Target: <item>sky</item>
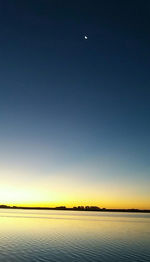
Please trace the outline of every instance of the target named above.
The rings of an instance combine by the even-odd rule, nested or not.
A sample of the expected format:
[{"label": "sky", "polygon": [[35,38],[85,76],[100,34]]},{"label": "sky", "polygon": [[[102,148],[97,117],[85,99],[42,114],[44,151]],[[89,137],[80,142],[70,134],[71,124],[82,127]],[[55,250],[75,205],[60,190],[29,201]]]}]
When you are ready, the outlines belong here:
[{"label": "sky", "polygon": [[[150,79],[149,75],[150,61],[150,1],[143,1],[79,0],[74,1],[64,0],[16,0],[12,1],[2,0],[0,4],[0,203],[14,205],[54,206],[65,205],[69,207],[80,205],[96,205],[100,207],[117,208],[150,208]],[[88,38],[84,38],[85,34]]]}]

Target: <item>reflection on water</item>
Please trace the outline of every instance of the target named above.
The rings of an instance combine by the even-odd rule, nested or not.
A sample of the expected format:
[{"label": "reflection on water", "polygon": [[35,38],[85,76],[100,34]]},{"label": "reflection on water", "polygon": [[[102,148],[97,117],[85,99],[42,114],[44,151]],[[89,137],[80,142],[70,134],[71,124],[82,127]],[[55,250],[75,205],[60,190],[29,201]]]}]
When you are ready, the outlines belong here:
[{"label": "reflection on water", "polygon": [[12,210],[0,209],[0,261],[5,262],[34,262],[38,261],[45,262],[60,262],[75,261],[81,262],[85,261],[104,262],[117,262],[121,261],[140,262],[150,262],[150,214],[107,213],[70,211],[53,211],[25,210]]}]

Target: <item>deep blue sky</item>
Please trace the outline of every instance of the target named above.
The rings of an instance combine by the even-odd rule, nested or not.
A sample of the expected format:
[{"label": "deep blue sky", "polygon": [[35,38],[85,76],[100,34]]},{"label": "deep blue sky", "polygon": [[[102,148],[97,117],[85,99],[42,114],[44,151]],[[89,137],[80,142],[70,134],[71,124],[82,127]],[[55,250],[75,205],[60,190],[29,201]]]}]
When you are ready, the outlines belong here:
[{"label": "deep blue sky", "polygon": [[[1,0],[0,5],[0,148],[1,180],[7,184],[5,177],[10,181],[15,179],[20,181],[19,187],[25,182],[23,178],[28,177],[26,184],[30,181],[47,181],[48,177],[51,181],[58,177],[57,186],[59,180],[70,181],[68,187],[74,184],[75,179],[83,188],[90,185],[96,190],[97,184],[105,189],[110,183],[110,187],[125,185],[133,192],[135,187],[135,195],[142,198],[145,192],[145,207],[150,199],[148,191],[150,184],[150,81],[149,73],[150,65],[150,1],[85,1],[29,0],[15,1]],[[97,188],[97,198],[101,203],[101,196]],[[89,36],[87,40],[83,39],[85,35]],[[83,198],[87,199],[86,190]],[[122,194],[128,194],[125,189]],[[132,202],[132,192],[129,200]]]}]

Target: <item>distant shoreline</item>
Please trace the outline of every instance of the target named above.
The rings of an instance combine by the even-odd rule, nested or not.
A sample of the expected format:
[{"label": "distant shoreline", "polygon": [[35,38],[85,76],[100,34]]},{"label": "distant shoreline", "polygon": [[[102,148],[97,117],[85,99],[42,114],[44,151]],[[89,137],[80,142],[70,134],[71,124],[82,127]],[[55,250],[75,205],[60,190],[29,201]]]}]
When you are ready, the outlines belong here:
[{"label": "distant shoreline", "polygon": [[90,212],[88,211],[99,212],[119,212],[136,213],[150,213],[150,210],[132,209],[111,209],[95,207],[86,207],[80,206],[78,207],[68,208],[64,206],[56,207],[30,207],[14,206],[0,205],[0,208],[3,209],[19,209],[36,210],[55,210],[72,211],[85,211]]}]

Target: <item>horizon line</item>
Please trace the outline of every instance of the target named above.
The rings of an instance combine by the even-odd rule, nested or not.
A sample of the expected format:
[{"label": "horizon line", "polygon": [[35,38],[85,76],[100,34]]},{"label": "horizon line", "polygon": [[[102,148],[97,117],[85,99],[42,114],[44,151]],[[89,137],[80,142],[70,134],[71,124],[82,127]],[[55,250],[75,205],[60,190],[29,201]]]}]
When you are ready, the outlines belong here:
[{"label": "horizon line", "polygon": [[105,212],[110,211],[115,212],[119,211],[126,212],[146,212],[150,213],[150,209],[146,209],[130,208],[101,208],[97,206],[78,206],[70,207],[62,206],[50,207],[44,206],[46,207],[34,206],[26,206],[8,205],[2,204],[1,203],[0,208],[17,209],[23,209],[46,210],[64,210],[81,211],[101,211]]}]

